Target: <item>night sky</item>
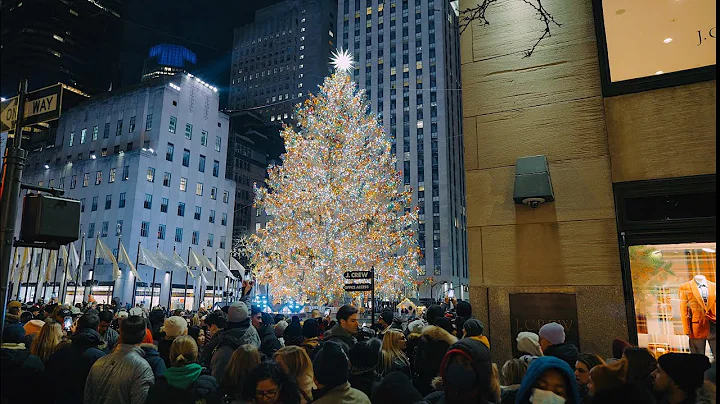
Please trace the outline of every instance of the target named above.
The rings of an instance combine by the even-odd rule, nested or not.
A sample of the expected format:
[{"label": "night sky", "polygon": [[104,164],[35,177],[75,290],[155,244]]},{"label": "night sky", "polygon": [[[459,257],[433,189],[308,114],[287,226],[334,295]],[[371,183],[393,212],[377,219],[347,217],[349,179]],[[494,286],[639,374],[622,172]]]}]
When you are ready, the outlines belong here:
[{"label": "night sky", "polygon": [[192,72],[208,83],[217,86],[220,91],[220,105],[224,108],[227,104],[227,90],[230,78],[230,63],[234,28],[253,22],[255,10],[280,1],[278,0],[203,0],[126,0],[123,14],[124,26],[122,46],[122,87],[131,85],[140,81],[144,61],[151,46],[162,43],[178,44],[186,47],[197,54],[198,62],[197,69]]}]

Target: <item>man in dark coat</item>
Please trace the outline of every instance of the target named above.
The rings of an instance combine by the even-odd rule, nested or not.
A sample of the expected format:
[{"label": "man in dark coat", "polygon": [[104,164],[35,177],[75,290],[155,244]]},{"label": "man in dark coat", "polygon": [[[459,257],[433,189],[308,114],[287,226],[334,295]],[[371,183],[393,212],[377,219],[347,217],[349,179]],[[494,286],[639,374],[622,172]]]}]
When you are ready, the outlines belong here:
[{"label": "man in dark coat", "polygon": [[[254,313],[252,322],[258,333],[261,341],[260,351],[268,358],[273,358],[276,351],[283,347],[275,334],[273,316],[267,313],[259,313],[260,317],[260,321],[256,321],[256,317]],[[255,306],[253,306],[253,314],[255,311]]]},{"label": "man in dark coat", "polygon": [[25,336],[25,331],[22,325],[18,323],[6,324],[3,332],[0,353],[0,403],[26,403],[30,392],[38,386],[32,384],[39,379],[45,368],[41,360],[36,355],[31,355],[23,343]]},{"label": "man in dark coat", "polygon": [[96,360],[106,355],[99,347],[104,343],[97,330],[100,320],[97,314],[85,314],[77,321],[77,329],[71,337],[71,343],[59,349],[49,357],[46,366],[46,382],[47,390],[52,396],[47,397],[47,402],[56,403],[65,403],[69,404],[82,402],[86,378]]},{"label": "man in dark coat", "polygon": [[358,334],[359,322],[359,316],[357,308],[351,305],[343,305],[336,314],[337,324],[324,334],[323,341],[331,341],[340,344],[345,352],[347,354],[357,341],[355,336]]},{"label": "man in dark coat", "polygon": [[565,343],[565,331],[563,325],[553,322],[543,325],[538,332],[539,338],[539,342],[544,355],[557,357],[567,363],[574,371],[576,362],[579,356],[579,351],[573,344]]},{"label": "man in dark coat", "polygon": [[261,341],[256,329],[252,325],[247,306],[243,301],[233,302],[228,311],[227,328],[219,333],[217,338],[214,338],[202,349],[210,351],[211,355],[209,366],[213,376],[218,380],[222,380],[227,366],[234,351],[240,346],[246,344],[251,344],[260,349]]},{"label": "man in dark coat", "polygon": [[412,369],[414,369],[413,384],[418,391],[424,396],[430,394],[433,390],[432,383],[433,379],[439,375],[441,363],[446,353],[450,346],[457,342],[457,338],[438,326],[425,326],[415,348],[415,363],[412,364]]}]

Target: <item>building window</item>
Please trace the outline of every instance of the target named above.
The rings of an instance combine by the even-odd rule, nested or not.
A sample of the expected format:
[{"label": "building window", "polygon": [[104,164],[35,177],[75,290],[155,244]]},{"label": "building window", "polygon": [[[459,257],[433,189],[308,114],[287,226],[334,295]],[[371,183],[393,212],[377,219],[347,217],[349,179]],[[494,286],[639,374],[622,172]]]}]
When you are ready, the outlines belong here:
[{"label": "building window", "polygon": [[211,190],[211,194],[210,196],[211,200],[216,200],[217,196],[217,187],[212,187]]},{"label": "building window", "polygon": [[225,249],[226,247],[226,236],[221,236],[220,240],[220,244],[219,248],[221,249]]},{"label": "building window", "polygon": [[180,182],[180,191],[185,192],[186,192],[187,188],[187,178],[181,177]]},{"label": "building window", "polygon": [[201,212],[202,208],[198,206],[196,206],[195,214],[194,215],[194,219],[196,220],[200,220],[201,216]]},{"label": "building window", "polygon": [[140,236],[142,237],[146,237],[148,236],[149,228],[150,223],[146,221],[143,221],[141,224]]},{"label": "building window", "polygon": [[104,133],[103,137],[106,139],[109,138],[110,128],[110,124],[108,121],[104,126]]},{"label": "building window", "polygon": [[200,155],[199,162],[198,170],[201,172],[205,173],[205,165],[206,157],[202,155]]},{"label": "building window", "polygon": [[226,226],[227,224],[227,213],[222,213],[221,224],[221,225]]},{"label": "building window", "polygon": [[107,210],[111,209],[112,201],[112,194],[108,194],[107,196],[106,194],[105,209],[106,210]]},{"label": "building window", "polygon": [[129,126],[129,133],[133,133],[135,129],[136,116],[132,116],[130,119]]},{"label": "building window", "polygon": [[108,221],[104,221],[102,224],[101,233],[101,237],[107,237],[109,228],[109,223]]},{"label": "building window", "polygon": [[74,132],[70,132],[69,141],[69,147],[72,147],[74,142]]},{"label": "building window", "polygon": [[199,231],[193,231],[192,235],[192,239],[191,241],[193,245],[198,245],[199,239]]},{"label": "building window", "polygon": [[145,196],[144,207],[146,209],[151,209],[152,205],[152,199],[153,195],[151,194],[147,194],[146,192]]},{"label": "building window", "polygon": [[215,160],[213,163],[213,176],[218,178],[219,174],[220,165],[219,161]]},{"label": "building window", "polygon": [[98,137],[98,134],[99,130],[97,125],[94,125],[92,131],[92,141],[96,141]]},{"label": "building window", "polygon": [[191,140],[192,138],[192,131],[193,125],[189,123],[186,123],[185,134],[185,138]]},{"label": "building window", "polygon": [[109,177],[108,182],[110,183],[114,183],[116,178],[116,168],[111,168],[109,172]]},{"label": "building window", "polygon": [[85,198],[81,198],[80,200],[81,204],[81,213],[85,211],[85,204],[86,206],[85,200],[86,202]]},{"label": "building window", "polygon": [[219,136],[216,137],[215,146],[215,151],[220,152],[221,148],[221,137]]},{"label": "building window", "polygon": [[208,132],[204,130],[201,133],[201,145],[203,146],[207,146],[208,134]]},{"label": "building window", "polygon": [[177,211],[178,216],[184,217],[185,213],[185,203],[181,202],[179,202],[178,205],[178,213]]},{"label": "building window", "polygon": [[186,167],[189,167],[190,159],[190,150],[186,149],[184,149],[183,152],[182,165]]},{"label": "building window", "polygon": [[152,124],[153,114],[148,114],[146,118],[146,125],[145,130],[148,131],[152,129]]},{"label": "building window", "polygon": [[169,199],[167,198],[162,198],[161,203],[161,208],[160,206],[161,213],[167,213],[169,203]]},{"label": "building window", "polygon": [[89,184],[89,173],[85,173],[83,176],[83,187],[87,187]]},{"label": "building window", "polygon": [[120,236],[122,234],[123,220],[117,220],[116,227],[116,236]]},{"label": "building window", "polygon": [[229,199],[229,193],[228,191],[224,191],[223,196],[223,203],[228,203]]},{"label": "building window", "polygon": [[171,173],[167,172],[164,173],[163,182],[163,186],[169,187],[170,186],[171,178]]},{"label": "building window", "polygon": [[94,196],[92,200],[91,211],[97,211],[98,205],[98,201],[99,197],[98,196]]},{"label": "building window", "polygon": [[122,132],[123,120],[121,119],[117,121],[116,134],[116,136],[120,136]]},{"label": "building window", "polygon": [[203,195],[203,183],[198,182],[196,186],[196,195],[201,196]]},{"label": "building window", "polygon": [[210,210],[209,219],[209,223],[215,223],[216,210]]},{"label": "building window", "polygon": [[124,208],[126,203],[126,193],[124,192],[122,193],[120,193],[118,207],[120,208]]},{"label": "building window", "polygon": [[70,189],[75,189],[77,180],[77,175],[72,175],[71,178]]},{"label": "building window", "polygon": [[95,223],[90,223],[88,227],[88,238],[94,238],[95,234]]},{"label": "building window", "polygon": [[183,228],[177,227],[175,233],[175,242],[182,242],[183,236]]},{"label": "building window", "polygon": [[102,171],[97,171],[96,174],[96,178],[95,185],[97,185],[101,184],[102,180]]},{"label": "building window", "polygon": [[154,182],[155,174],[155,169],[151,167],[148,167],[146,178],[148,182]]},{"label": "building window", "polygon": [[169,132],[174,134],[176,133],[177,119],[176,117],[172,116],[170,118],[169,128]]},{"label": "building window", "polygon": [[166,160],[172,162],[174,157],[174,144],[170,143],[167,144],[166,155]]},{"label": "building window", "polygon": [[207,243],[207,247],[213,247],[214,241],[214,234],[210,233],[208,235]]},{"label": "building window", "polygon": [[158,228],[157,238],[160,240],[164,240],[165,238],[166,229],[166,225],[162,224],[160,224]]}]

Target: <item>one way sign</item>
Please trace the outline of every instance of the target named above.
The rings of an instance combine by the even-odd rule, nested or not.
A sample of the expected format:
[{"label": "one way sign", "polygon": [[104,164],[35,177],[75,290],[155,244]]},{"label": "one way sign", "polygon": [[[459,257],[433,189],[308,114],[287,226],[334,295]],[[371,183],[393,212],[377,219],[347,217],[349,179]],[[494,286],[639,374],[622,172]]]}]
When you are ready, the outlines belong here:
[{"label": "one way sign", "polygon": [[[62,84],[57,84],[34,91],[27,94],[24,110],[24,125],[30,125],[57,119],[59,118],[61,110],[62,90]],[[2,124],[0,130],[2,132],[12,129],[18,115],[18,96],[3,101],[0,107],[0,120]]]}]

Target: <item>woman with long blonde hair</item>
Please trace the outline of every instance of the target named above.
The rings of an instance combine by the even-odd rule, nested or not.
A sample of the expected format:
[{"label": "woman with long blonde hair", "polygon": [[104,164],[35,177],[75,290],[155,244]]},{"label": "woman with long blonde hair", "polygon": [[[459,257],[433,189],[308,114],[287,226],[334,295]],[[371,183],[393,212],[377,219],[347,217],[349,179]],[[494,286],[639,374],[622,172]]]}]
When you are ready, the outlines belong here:
[{"label": "woman with long blonde hair", "polygon": [[30,348],[30,354],[37,356],[45,363],[50,356],[56,349],[62,340],[63,334],[61,325],[56,322],[46,322],[43,326],[37,336],[34,338]]},{"label": "woman with long blonde hair", "polygon": [[294,380],[298,386],[301,396],[301,403],[304,404],[312,402],[312,390],[316,387],[314,383],[314,371],[312,363],[305,349],[297,346],[288,346],[278,350],[274,356],[275,360],[290,378]]},{"label": "woman with long blonde hair", "polygon": [[222,390],[227,402],[233,403],[240,402],[242,397],[244,384],[248,377],[249,373],[261,363],[261,357],[257,348],[251,344],[246,344],[240,346],[234,351],[228,364],[222,380],[220,380]]},{"label": "woman with long blonde hair", "polygon": [[393,371],[400,371],[412,378],[409,359],[405,353],[407,346],[407,340],[404,334],[397,330],[391,329],[386,332],[384,336],[379,359],[379,369],[382,376]]}]

